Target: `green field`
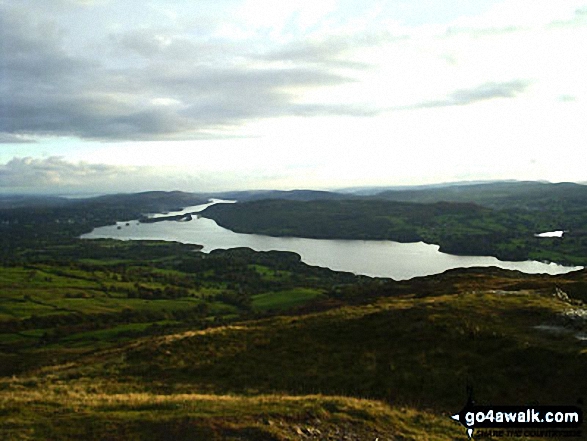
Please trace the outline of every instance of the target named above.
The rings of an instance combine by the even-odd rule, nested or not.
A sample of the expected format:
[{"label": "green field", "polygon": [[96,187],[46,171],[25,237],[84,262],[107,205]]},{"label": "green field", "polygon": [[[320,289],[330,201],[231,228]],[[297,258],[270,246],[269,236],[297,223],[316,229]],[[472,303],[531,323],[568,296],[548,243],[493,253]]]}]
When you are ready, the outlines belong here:
[{"label": "green field", "polygon": [[[157,334],[169,329],[198,328],[221,325],[239,318],[303,305],[325,292],[331,284],[354,283],[355,276],[310,267],[300,262],[299,257],[288,253],[257,253],[243,249],[205,254],[193,252],[193,247],[170,243],[145,242],[142,249],[124,242],[103,240],[46,250],[41,256],[30,256],[26,264],[0,267],[0,351],[1,371],[6,374],[16,373],[25,364],[45,363],[47,358],[34,356],[40,349],[54,348],[53,357],[69,357],[73,351],[89,350],[98,343],[103,347],[141,336]],[[108,257],[117,251],[123,259],[112,260]],[[22,353],[19,362],[15,364],[14,351]],[[85,259],[72,260],[76,253]],[[295,282],[291,277],[292,271],[296,272]],[[91,252],[97,258],[87,259]]]},{"label": "green field", "polygon": [[252,305],[254,309],[262,310],[273,309],[285,309],[303,304],[310,300],[314,299],[323,293],[319,290],[308,288],[299,288],[297,289],[287,290],[275,292],[270,292],[256,295],[252,297]]}]

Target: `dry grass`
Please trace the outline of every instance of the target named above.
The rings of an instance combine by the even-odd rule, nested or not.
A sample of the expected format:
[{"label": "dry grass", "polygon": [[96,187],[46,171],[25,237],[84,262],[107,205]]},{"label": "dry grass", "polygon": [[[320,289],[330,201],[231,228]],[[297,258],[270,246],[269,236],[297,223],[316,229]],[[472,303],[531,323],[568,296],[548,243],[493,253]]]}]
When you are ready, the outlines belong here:
[{"label": "dry grass", "polygon": [[[454,439],[462,430],[447,417],[407,408],[393,408],[379,401],[337,396],[311,395],[298,396],[280,395],[264,395],[252,396],[197,394],[158,394],[146,392],[126,393],[108,393],[98,390],[87,381],[34,384],[32,379],[3,381],[0,396],[0,414],[4,420],[0,435],[5,439],[50,439],[45,436],[58,434],[61,439],[72,439],[82,433],[86,439],[102,439],[103,433],[116,434],[111,439],[149,439],[152,434],[163,427],[181,435],[211,433],[219,438],[199,438],[197,434],[193,439],[223,439],[231,433],[237,433],[241,440],[339,439],[337,434],[351,440],[368,439],[414,439],[445,440]],[[103,432],[88,431],[89,421],[109,421]]]}]

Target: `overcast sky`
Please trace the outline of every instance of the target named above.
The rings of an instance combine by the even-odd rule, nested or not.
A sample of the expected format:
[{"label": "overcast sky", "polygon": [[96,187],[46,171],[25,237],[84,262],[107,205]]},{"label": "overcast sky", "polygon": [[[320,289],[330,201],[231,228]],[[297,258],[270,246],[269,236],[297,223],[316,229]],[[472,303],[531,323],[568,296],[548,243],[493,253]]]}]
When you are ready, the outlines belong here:
[{"label": "overcast sky", "polygon": [[330,188],[373,185],[405,185],[467,180],[512,179],[587,182],[587,0],[443,0],[392,0],[388,1],[322,0],[165,0],[0,0],[0,192],[99,192],[180,189],[190,191],[268,188]]}]

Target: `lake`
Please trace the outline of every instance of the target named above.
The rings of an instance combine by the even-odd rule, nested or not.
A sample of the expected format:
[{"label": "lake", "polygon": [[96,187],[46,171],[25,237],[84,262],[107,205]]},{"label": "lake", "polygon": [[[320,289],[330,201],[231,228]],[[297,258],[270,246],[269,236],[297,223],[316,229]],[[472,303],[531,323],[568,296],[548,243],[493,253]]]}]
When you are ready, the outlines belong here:
[{"label": "lake", "polygon": [[[494,257],[484,256],[456,256],[440,252],[437,245],[422,243],[402,243],[386,241],[312,239],[286,237],[273,237],[261,235],[236,233],[217,225],[213,220],[194,216],[192,221],[187,222],[167,221],[152,223],[139,223],[135,220],[119,222],[115,225],[100,227],[81,237],[85,239],[109,238],[124,240],[163,240],[202,245],[204,253],[216,249],[225,249],[239,247],[247,247],[257,251],[268,251],[272,250],[289,251],[299,254],[305,263],[337,270],[377,277],[388,277],[398,280],[441,273],[449,269],[462,267],[491,266],[531,273],[560,274],[583,268],[581,267],[568,267],[556,264],[532,261],[518,262],[501,261]],[[226,203],[230,201],[215,200],[210,203],[186,208],[182,211],[172,212],[165,215],[173,215],[197,212],[214,203]],[[153,213],[153,218],[162,215]]]}]

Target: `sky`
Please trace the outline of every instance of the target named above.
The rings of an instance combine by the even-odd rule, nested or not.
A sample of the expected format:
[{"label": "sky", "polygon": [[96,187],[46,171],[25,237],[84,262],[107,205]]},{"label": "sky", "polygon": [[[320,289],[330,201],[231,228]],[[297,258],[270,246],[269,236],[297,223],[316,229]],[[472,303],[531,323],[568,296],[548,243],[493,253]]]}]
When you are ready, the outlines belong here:
[{"label": "sky", "polygon": [[98,193],[177,189],[198,192],[249,189],[332,189],[359,186],[419,185],[443,182],[511,179],[586,182],[587,94],[587,0],[390,0],[291,0],[283,3],[270,0],[18,0],[0,0],[0,193]]}]

